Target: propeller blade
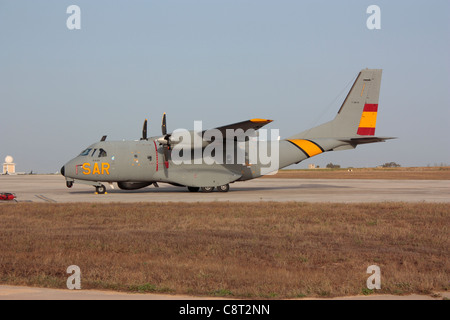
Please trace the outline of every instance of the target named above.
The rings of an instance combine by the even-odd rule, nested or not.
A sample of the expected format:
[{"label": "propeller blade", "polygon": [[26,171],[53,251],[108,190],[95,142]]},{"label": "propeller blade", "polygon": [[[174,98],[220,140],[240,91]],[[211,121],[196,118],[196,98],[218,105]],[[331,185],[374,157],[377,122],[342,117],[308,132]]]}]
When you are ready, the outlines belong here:
[{"label": "propeller blade", "polygon": [[164,135],[164,137],[167,133],[166,120],[166,113],[163,114],[162,125],[162,135]]},{"label": "propeller blade", "polygon": [[142,132],[142,136],[141,140],[147,140],[147,119],[145,119]]},{"label": "propeller blade", "polygon": [[169,145],[165,145],[163,146],[164,156],[164,163],[166,168],[168,169],[169,167],[169,161],[168,163],[169,155]]},{"label": "propeller blade", "polygon": [[[162,127],[161,125],[163,138],[164,141],[159,143],[163,144],[163,150],[164,162],[165,166],[168,170],[169,166],[169,164],[168,160],[169,160],[170,140],[170,136],[171,135],[167,134],[166,117],[166,113],[163,114],[162,123]],[[160,139],[157,140],[160,141]]]}]

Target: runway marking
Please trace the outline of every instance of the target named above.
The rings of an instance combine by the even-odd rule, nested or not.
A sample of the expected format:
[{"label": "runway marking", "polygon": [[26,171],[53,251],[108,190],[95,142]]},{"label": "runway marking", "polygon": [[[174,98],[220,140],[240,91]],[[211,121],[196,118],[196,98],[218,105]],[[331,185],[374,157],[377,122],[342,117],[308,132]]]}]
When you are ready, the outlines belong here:
[{"label": "runway marking", "polygon": [[38,198],[46,202],[52,203],[56,203],[57,201],[54,200],[47,197],[43,195],[34,195]]}]

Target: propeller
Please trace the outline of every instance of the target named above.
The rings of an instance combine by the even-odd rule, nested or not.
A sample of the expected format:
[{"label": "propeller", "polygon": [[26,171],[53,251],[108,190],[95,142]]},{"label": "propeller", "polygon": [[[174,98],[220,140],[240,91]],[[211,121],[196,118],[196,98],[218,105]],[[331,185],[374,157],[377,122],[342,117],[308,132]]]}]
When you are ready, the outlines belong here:
[{"label": "propeller", "polygon": [[162,123],[162,127],[161,125],[162,131],[162,133],[165,137],[167,134],[166,119],[166,113],[163,114]]},{"label": "propeller", "polygon": [[164,163],[167,169],[169,168],[169,162],[168,164],[170,145],[170,134],[167,134],[166,117],[166,113],[163,114],[162,122],[162,126],[161,126],[163,138],[159,142],[163,145]]},{"label": "propeller", "polygon": [[141,140],[147,140],[147,119],[145,119],[142,132],[142,136]]},{"label": "propeller", "polygon": [[[168,160],[170,155],[169,151],[171,150],[171,144],[170,146],[171,140],[170,141],[171,134],[167,134],[166,117],[166,113],[163,114],[161,129],[162,131],[162,137],[157,139],[157,140],[163,147],[164,162],[165,166],[168,170],[169,164]],[[141,140],[147,140],[147,124],[148,120],[146,119],[145,119],[142,132],[142,136]]]}]

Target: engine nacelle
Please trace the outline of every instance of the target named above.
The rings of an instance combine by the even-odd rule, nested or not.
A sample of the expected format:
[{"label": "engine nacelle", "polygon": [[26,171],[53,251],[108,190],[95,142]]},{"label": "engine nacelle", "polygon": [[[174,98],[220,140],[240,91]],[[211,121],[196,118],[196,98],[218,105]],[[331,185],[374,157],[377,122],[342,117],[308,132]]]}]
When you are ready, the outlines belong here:
[{"label": "engine nacelle", "polygon": [[123,190],[135,190],[143,188],[148,186],[152,184],[152,182],[118,182],[118,187]]}]

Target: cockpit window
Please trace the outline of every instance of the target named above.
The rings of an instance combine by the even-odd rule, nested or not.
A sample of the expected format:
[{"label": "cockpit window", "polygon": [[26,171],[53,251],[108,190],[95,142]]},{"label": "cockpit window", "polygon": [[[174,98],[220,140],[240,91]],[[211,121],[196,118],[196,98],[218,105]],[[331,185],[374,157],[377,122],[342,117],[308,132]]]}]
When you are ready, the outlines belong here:
[{"label": "cockpit window", "polygon": [[100,148],[99,153],[99,155],[97,156],[102,157],[106,157],[107,155],[107,153],[104,149]]},{"label": "cockpit window", "polygon": [[80,156],[85,156],[89,155],[90,151],[91,153],[92,148],[89,148],[87,149],[82,152],[81,152]]}]

